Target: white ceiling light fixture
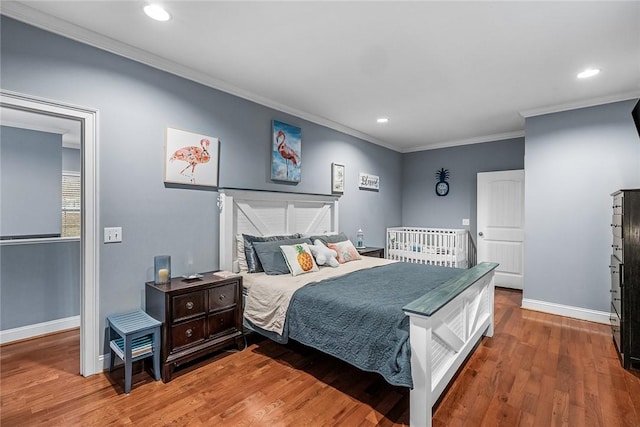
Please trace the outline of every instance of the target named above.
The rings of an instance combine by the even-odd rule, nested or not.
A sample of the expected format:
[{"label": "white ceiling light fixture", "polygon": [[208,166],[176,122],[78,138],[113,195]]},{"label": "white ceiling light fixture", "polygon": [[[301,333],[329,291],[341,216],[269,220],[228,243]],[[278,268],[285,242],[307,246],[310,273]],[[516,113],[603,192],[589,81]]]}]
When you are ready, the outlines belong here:
[{"label": "white ceiling light fixture", "polygon": [[382,117],[377,119],[377,123],[382,124],[388,123],[389,119],[390,118],[384,117]]},{"label": "white ceiling light fixture", "polygon": [[588,68],[583,71],[577,74],[577,78],[582,79],[592,77],[600,73],[600,69],[594,68]]},{"label": "white ceiling light fixture", "polygon": [[144,7],[144,11],[146,15],[155,20],[163,22],[167,21],[172,17],[162,6],[155,4],[150,4]]}]

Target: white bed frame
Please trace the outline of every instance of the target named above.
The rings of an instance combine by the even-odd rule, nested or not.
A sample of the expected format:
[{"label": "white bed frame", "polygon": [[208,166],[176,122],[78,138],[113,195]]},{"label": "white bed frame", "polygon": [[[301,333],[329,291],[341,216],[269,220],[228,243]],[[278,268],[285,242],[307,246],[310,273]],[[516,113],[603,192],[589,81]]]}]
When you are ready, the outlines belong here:
[{"label": "white bed frame", "polygon": [[[483,336],[493,336],[493,311],[494,291],[493,266],[481,265],[467,270],[470,277],[481,270],[486,273],[478,274],[474,282],[440,309],[430,315],[420,309],[422,305],[428,306],[430,296],[426,295],[405,307],[405,312],[410,318],[411,369],[414,387],[410,392],[410,426],[431,426],[432,408],[455,374]],[[218,204],[220,209],[220,269],[237,272],[236,249],[236,235],[241,233],[259,235],[299,233],[312,234],[321,234],[338,231],[338,198],[334,196],[221,189]]]},{"label": "white bed frame", "polygon": [[395,227],[387,229],[386,250],[387,258],[405,262],[420,263],[450,267],[468,268],[468,243],[467,230],[461,229],[423,228],[419,227]]}]

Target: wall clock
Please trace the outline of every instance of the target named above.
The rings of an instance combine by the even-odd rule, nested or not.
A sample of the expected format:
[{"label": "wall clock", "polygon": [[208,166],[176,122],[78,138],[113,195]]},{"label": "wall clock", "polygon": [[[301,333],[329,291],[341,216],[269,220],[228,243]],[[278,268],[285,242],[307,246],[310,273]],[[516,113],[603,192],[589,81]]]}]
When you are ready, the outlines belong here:
[{"label": "wall clock", "polygon": [[449,183],[446,181],[449,177],[449,171],[443,168],[437,171],[435,175],[438,180],[435,187],[435,191],[438,196],[446,196],[449,191]]}]

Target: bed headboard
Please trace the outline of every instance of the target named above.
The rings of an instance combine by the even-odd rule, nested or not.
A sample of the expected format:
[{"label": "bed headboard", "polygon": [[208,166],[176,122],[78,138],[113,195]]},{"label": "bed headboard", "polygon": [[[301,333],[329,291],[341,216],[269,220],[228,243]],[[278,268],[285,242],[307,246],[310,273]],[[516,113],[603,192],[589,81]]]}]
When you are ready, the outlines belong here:
[{"label": "bed headboard", "polygon": [[219,257],[219,268],[228,271],[237,271],[236,258],[236,235],[244,233],[259,236],[267,235],[300,233],[307,234],[324,234],[328,232],[338,232],[338,197],[329,195],[316,195],[296,193],[285,193],[262,191],[219,189],[218,205],[220,210]]}]

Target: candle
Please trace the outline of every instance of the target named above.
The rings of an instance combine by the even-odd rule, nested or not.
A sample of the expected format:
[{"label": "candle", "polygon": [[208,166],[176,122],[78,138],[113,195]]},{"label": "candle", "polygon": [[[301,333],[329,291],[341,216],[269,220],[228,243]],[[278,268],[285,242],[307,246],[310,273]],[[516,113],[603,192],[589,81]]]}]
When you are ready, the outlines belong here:
[{"label": "candle", "polygon": [[158,278],[161,283],[167,283],[169,278],[169,270],[165,268],[158,270]]}]

